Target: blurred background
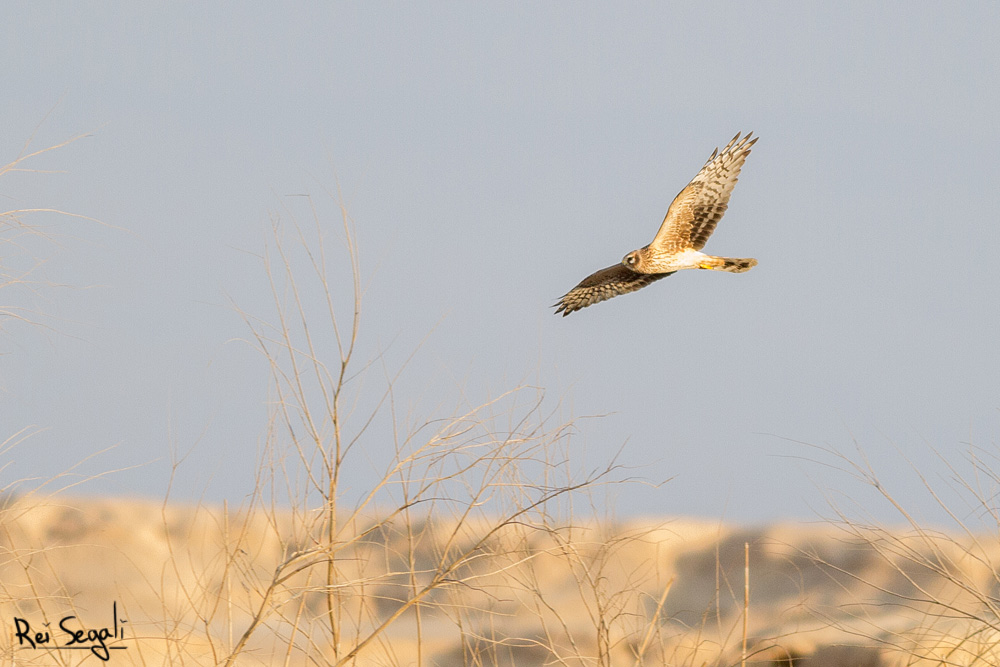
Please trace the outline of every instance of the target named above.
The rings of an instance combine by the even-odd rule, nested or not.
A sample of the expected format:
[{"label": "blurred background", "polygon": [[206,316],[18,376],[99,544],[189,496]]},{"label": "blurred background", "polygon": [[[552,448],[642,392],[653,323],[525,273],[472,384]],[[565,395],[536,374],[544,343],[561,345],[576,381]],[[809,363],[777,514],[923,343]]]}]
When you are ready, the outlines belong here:
[{"label": "blurred background", "polygon": [[[36,314],[44,329],[6,320],[0,346],[0,440],[34,424],[41,430],[3,455],[2,481],[51,477],[73,466],[82,479],[123,468],[77,487],[74,493],[163,497],[239,502],[251,490],[268,414],[268,371],[237,309],[266,319],[274,310],[261,256],[274,220],[309,222],[313,206],[328,228],[331,271],[347,318],[351,284],[338,208],[342,202],[355,224],[365,290],[359,361],[376,360],[358,406],[371,407],[390,376],[417,350],[393,389],[399,421],[419,424],[525,384],[541,387],[558,419],[579,418],[571,446],[585,469],[617,457],[633,476],[667,484],[618,486],[610,499],[619,515],[692,515],[744,522],[816,518],[853,501],[892,522],[892,508],[873,504],[836,453],[867,461],[916,514],[931,522],[943,516],[920,478],[946,486],[966,456],[989,456],[1000,433],[997,334],[1000,329],[996,188],[1000,177],[1000,7],[989,3],[697,4],[496,3],[250,5],[214,3],[68,5],[36,1],[7,7],[2,25],[1,164],[84,133],[87,137],[29,160],[0,178],[1,209],[58,209],[101,221],[39,213],[25,219],[57,242],[22,236],[1,250],[11,275],[35,267],[30,284],[0,290],[0,305]],[[672,198],[737,130],[760,135],[707,253],[758,258],[750,273],[689,272],[561,319],[549,307],[578,281],[652,239]],[[373,426],[359,450],[358,489],[374,480],[392,451],[390,414]]]}]

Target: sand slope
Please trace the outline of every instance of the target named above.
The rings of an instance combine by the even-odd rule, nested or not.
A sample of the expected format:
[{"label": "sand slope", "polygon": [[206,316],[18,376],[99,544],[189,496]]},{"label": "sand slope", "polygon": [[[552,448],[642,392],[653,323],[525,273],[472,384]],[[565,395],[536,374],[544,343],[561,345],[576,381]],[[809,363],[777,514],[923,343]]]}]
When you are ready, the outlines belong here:
[{"label": "sand slope", "polygon": [[[777,525],[751,529],[680,519],[648,520],[607,525],[589,523],[547,531],[517,526],[495,533],[473,550],[474,558],[422,598],[419,619],[411,606],[360,652],[357,664],[564,664],[639,664],[739,664],[742,641],[744,544],[750,543],[750,596],[748,643],[753,664],[840,665],[921,664],[937,655],[952,664],[1000,664],[993,630],[1000,543],[966,537],[909,533],[853,533],[830,525]],[[70,637],[57,626],[68,615],[70,628],[113,628],[112,605],[116,604],[122,633],[109,660],[118,664],[216,664],[225,660],[256,613],[265,617],[238,656],[237,664],[319,664],[332,661],[398,611],[456,552],[473,547],[491,528],[487,520],[387,524],[357,540],[364,527],[351,526],[336,554],[335,584],[340,652],[334,655],[323,558],[302,559],[303,569],[268,592],[277,565],[310,548],[289,512],[223,515],[222,509],[122,500],[30,499],[8,502],[0,522],[0,620],[6,664],[100,664],[89,651],[26,648],[16,629],[50,630],[51,644],[64,644]]]}]

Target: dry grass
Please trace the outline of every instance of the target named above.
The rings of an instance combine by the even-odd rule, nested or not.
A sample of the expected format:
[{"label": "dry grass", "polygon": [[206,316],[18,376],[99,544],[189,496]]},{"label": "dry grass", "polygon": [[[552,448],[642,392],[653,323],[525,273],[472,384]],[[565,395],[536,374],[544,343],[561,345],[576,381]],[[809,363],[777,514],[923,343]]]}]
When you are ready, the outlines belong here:
[{"label": "dry grass", "polygon": [[[349,545],[336,550],[342,655],[371,638],[347,663],[398,665],[738,665],[741,661],[743,606],[744,544],[750,543],[751,587],[747,665],[775,665],[786,655],[810,661],[795,664],[929,664],[990,664],[991,637],[982,632],[974,638],[935,617],[900,615],[888,597],[873,594],[872,582],[883,582],[897,594],[913,595],[917,589],[898,572],[906,563],[888,561],[878,546],[829,526],[778,526],[747,531],[708,523],[593,520],[541,530],[534,526],[493,531],[498,521],[485,517],[472,521],[459,518],[389,523],[373,520],[343,534]],[[0,623],[9,633],[14,615],[40,625],[73,613],[93,626],[109,624],[113,600],[128,623],[127,650],[112,659],[129,664],[263,664],[306,664],[335,660],[327,614],[325,562],[318,561],[275,586],[275,572],[288,571],[290,542],[297,529],[293,510],[265,513],[136,501],[66,499],[20,499],[5,511],[0,538]],[[73,656],[20,649],[15,652],[7,635],[0,656],[18,664],[74,663]],[[435,577],[448,553],[466,554],[479,547],[447,581]],[[947,578],[925,575],[919,586],[941,593],[948,584]],[[943,546],[937,543],[911,552],[928,559]]]},{"label": "dry grass", "polygon": [[[39,274],[47,259],[49,249],[60,244],[61,235],[57,233],[51,219],[72,218],[104,224],[93,218],[75,213],[51,208],[27,207],[0,211],[0,248],[4,252],[0,261],[0,331],[5,331],[12,322],[23,323],[39,329],[51,329],[53,316],[29,306],[15,305],[24,300],[23,296],[13,294],[19,290],[39,298],[45,290],[57,286]],[[78,135],[55,145],[36,150],[30,149],[31,139],[26,142],[15,159],[0,167],[0,178],[19,173],[41,174],[52,173],[32,166],[41,156],[65,147],[89,135]]]},{"label": "dry grass", "polygon": [[[940,459],[950,472],[950,478],[936,483],[914,470],[929,498],[937,505],[946,521],[933,529],[909,512],[859,449],[855,457],[834,453],[842,469],[868,486],[893,510],[904,528],[889,527],[868,517],[840,512],[835,522],[846,535],[872,549],[883,568],[877,575],[839,567],[840,574],[851,577],[867,588],[868,604],[854,606],[857,621],[851,625],[858,635],[876,640],[895,665],[1000,665],[1000,605],[1000,518],[998,462],[995,452],[971,447],[961,459]],[[891,610],[891,614],[873,615],[870,608]]]},{"label": "dry grass", "polygon": [[[102,508],[96,518],[71,502],[29,492],[4,509],[3,621],[12,628],[14,617],[51,623],[66,614],[93,616],[100,602],[85,591],[112,591],[133,632],[131,657],[144,662],[239,664],[427,664],[447,645],[445,661],[495,665],[525,653],[568,664],[608,664],[623,651],[639,662],[659,635],[660,607],[646,611],[636,575],[615,576],[618,550],[644,536],[635,529],[616,534],[574,514],[575,500],[598,485],[618,482],[614,465],[580,473],[570,463],[571,422],[558,419],[559,405],[547,409],[540,390],[520,386],[482,405],[468,407],[404,430],[395,415],[394,377],[371,361],[355,361],[362,311],[360,267],[351,222],[342,208],[341,257],[331,261],[321,217],[312,208],[309,225],[275,219],[271,242],[262,259],[273,293],[274,313],[266,318],[242,313],[252,336],[248,339],[271,369],[271,414],[256,486],[242,508],[177,508],[165,500],[156,513],[147,505],[131,518]],[[395,437],[380,480],[360,496],[347,496],[342,481],[372,462],[361,455],[373,424],[387,421]],[[66,661],[65,651],[19,650],[10,636],[3,652],[13,660]],[[380,371],[385,385],[367,413],[360,413],[362,381]],[[554,603],[553,574],[561,568],[576,589],[565,607]],[[345,300],[333,288],[332,268],[349,276],[346,320],[338,318]],[[134,543],[123,522],[147,535],[145,554],[125,547]],[[92,570],[78,567],[95,547],[99,553]],[[91,533],[94,525],[103,525],[107,534]],[[586,610],[582,627],[575,612]],[[114,576],[98,586],[102,573]]]},{"label": "dry grass", "polygon": [[[254,487],[241,507],[73,499],[65,493],[71,478],[6,485],[0,515],[0,661],[12,664],[75,664],[89,653],[18,646],[14,618],[53,628],[68,614],[91,627],[111,625],[111,602],[128,624],[112,660],[136,664],[531,665],[765,665],[996,664],[998,563],[995,461],[971,458],[972,477],[955,474],[980,525],[952,513],[952,532],[932,532],[910,517],[864,462],[841,461],[895,506],[910,528],[901,532],[841,515],[838,526],[781,526],[743,531],[707,523],[619,521],[595,499],[604,485],[624,483],[613,461],[596,470],[579,470],[571,455],[574,424],[536,388],[521,385],[487,402],[414,424],[398,417],[395,388],[400,369],[388,371],[381,356],[359,360],[364,292],[354,225],[341,206],[337,233],[308,201],[304,225],[292,211],[275,218],[262,264],[270,282],[274,311],[263,315],[239,311],[249,330],[248,341],[271,371],[269,424]],[[5,213],[0,220],[13,235],[40,233],[25,223],[24,210]],[[374,463],[383,470],[379,480],[361,493],[346,487]],[[0,444],[0,457],[9,459],[32,430],[27,427]],[[0,287],[31,284],[28,273],[9,274]],[[33,323],[39,319],[9,307],[0,316]],[[24,153],[4,170],[17,169],[40,152]]]}]

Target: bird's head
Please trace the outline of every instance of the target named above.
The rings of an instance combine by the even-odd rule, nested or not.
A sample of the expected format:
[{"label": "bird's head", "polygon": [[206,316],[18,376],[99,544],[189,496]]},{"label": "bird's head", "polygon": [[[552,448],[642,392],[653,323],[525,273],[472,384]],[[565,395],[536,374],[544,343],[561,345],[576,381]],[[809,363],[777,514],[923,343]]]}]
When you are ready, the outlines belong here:
[{"label": "bird's head", "polygon": [[627,268],[638,271],[641,264],[641,259],[639,251],[637,250],[629,253],[623,258],[622,263]]}]

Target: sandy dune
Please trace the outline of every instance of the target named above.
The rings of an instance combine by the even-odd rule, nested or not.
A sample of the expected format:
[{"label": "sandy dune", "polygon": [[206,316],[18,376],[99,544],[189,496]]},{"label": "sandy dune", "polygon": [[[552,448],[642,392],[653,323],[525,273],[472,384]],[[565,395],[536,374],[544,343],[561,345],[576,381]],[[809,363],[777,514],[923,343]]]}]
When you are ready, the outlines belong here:
[{"label": "sandy dune", "polygon": [[[744,543],[750,543],[750,602],[748,622],[749,664],[842,665],[936,664],[934,655],[951,664],[1000,664],[993,631],[1000,544],[959,537],[900,532],[859,534],[828,525],[778,525],[749,529],[681,519],[581,525],[546,531],[514,526],[485,540],[465,567],[422,598],[418,616],[406,603],[455,551],[476,543],[491,529],[488,521],[388,524],[358,540],[359,527],[352,527],[336,555],[335,583],[340,650],[334,653],[327,603],[325,559],[315,559],[269,594],[266,587],[279,564],[308,549],[288,512],[223,515],[222,509],[123,500],[61,499],[9,501],[0,520],[2,656],[7,664],[98,664],[97,655],[88,650],[50,649],[71,639],[58,625],[68,615],[70,629],[115,629],[112,605],[117,605],[119,638],[108,637],[110,662],[121,664],[214,664],[224,662],[257,612],[265,618],[242,649],[235,664],[317,664],[334,661],[401,608],[405,610],[359,652],[357,664],[569,664],[627,664],[672,665],[739,664],[743,630]],[[18,632],[50,630],[50,643],[31,648]]]}]

